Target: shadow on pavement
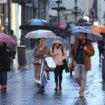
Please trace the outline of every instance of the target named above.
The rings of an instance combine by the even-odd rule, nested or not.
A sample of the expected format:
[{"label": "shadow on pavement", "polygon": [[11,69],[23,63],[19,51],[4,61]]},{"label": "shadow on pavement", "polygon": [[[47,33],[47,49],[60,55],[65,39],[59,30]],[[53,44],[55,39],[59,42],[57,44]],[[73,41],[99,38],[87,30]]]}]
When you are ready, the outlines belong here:
[{"label": "shadow on pavement", "polygon": [[78,98],[74,104],[75,105],[87,105],[87,102],[85,98]]}]

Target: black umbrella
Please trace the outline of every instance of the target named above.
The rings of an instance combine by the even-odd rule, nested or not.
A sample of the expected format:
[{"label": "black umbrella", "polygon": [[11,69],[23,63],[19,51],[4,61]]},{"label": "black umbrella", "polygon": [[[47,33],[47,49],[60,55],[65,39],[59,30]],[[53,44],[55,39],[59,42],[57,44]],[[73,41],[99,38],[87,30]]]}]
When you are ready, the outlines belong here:
[{"label": "black umbrella", "polygon": [[41,29],[53,30],[52,29],[54,28],[52,26],[48,21],[40,19],[31,19],[27,21],[27,22],[20,26],[20,29],[30,31]]},{"label": "black umbrella", "polygon": [[33,25],[44,26],[49,25],[49,22],[45,20],[39,19],[30,19],[24,24],[27,25]]},{"label": "black umbrella", "polygon": [[90,22],[85,22],[84,21],[83,26],[92,26],[92,23]]}]

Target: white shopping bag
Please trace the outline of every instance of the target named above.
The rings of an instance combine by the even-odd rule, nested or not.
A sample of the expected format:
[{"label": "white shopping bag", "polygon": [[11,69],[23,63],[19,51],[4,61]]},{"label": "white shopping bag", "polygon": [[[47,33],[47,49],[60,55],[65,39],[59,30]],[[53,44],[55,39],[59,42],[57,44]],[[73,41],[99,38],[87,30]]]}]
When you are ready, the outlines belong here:
[{"label": "white shopping bag", "polygon": [[47,64],[47,66],[51,69],[55,69],[56,67],[56,65],[52,57],[46,57],[45,60]]}]

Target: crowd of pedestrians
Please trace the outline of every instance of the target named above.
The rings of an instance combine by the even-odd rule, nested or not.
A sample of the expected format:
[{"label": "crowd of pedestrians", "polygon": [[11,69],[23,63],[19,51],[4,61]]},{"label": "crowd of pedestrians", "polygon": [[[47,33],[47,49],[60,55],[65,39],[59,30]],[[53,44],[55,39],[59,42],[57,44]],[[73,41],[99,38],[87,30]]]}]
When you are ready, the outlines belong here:
[{"label": "crowd of pedestrians", "polygon": [[[45,92],[45,86],[48,81],[50,78],[50,76],[49,71],[45,70],[46,69],[45,64],[46,63],[47,65],[47,62],[45,62],[45,58],[48,57],[52,57],[52,58],[55,63],[56,67],[53,69],[54,73],[55,84],[55,88],[54,88],[56,92],[62,90],[63,70],[65,69],[63,60],[67,59],[67,51],[65,47],[60,40],[56,39],[53,42],[51,47],[49,48],[46,43],[46,39],[41,37],[35,45],[33,52],[34,62],[33,62],[35,74],[35,82],[37,85],[41,93]],[[71,54],[72,64],[74,67],[74,77],[80,87],[79,93],[80,97],[84,97],[84,93],[86,85],[87,79],[87,74],[90,69],[91,71],[91,56],[93,56],[95,52],[91,42],[92,41],[88,40],[87,35],[86,33],[80,33],[79,38],[75,38],[74,40],[75,40],[73,44],[72,45]],[[10,69],[10,63],[11,51],[9,47],[8,47],[6,43],[0,43],[0,91],[6,91],[7,87],[7,73]],[[12,55],[12,56],[14,60],[14,55]],[[13,51],[15,53],[11,53],[13,54],[17,53]],[[50,67],[48,67],[49,69],[50,71]],[[69,65],[68,66],[69,68]]]},{"label": "crowd of pedestrians", "polygon": [[[34,62],[35,70],[35,81],[38,85],[39,84],[40,89],[39,90],[40,92],[44,92],[45,90],[45,83],[43,86],[43,79],[46,79],[46,84],[47,82],[47,74],[49,78],[49,73],[45,73],[47,72],[44,70],[44,74],[45,78],[43,78],[41,74],[42,74],[43,69],[42,65],[46,57],[51,56],[53,59],[56,65],[56,69],[55,67],[54,71],[55,87],[55,91],[61,91],[62,89],[63,72],[64,66],[63,60],[67,58],[67,51],[63,45],[62,45],[61,41],[56,39],[56,40],[53,41],[52,46],[51,48],[48,48],[46,44],[46,40],[43,38],[41,39],[40,39],[38,44],[36,45],[35,46],[33,53],[34,58],[35,58]],[[87,39],[87,34],[85,33],[80,33],[80,34],[79,38],[76,38],[73,45],[72,44],[71,55],[72,61],[74,68],[74,77],[78,84],[79,84],[80,88],[79,93],[80,97],[84,97],[84,91],[86,86],[87,78],[87,73],[90,69],[91,71],[91,56],[93,56],[95,52],[93,47],[91,41]]]}]

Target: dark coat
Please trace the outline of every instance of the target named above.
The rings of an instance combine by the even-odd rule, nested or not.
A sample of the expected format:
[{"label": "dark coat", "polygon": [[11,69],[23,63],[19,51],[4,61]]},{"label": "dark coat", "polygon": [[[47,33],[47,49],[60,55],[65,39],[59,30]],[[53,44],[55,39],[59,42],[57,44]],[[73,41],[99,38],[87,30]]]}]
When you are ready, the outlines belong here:
[{"label": "dark coat", "polygon": [[[86,67],[86,70],[90,70],[91,68],[91,61],[90,57],[94,55],[95,51],[94,52],[94,48],[91,42],[87,40],[85,47],[86,45],[88,49],[86,50],[84,50],[84,55],[83,55],[85,67]],[[77,50],[79,43],[79,39],[77,39],[77,41],[76,39],[72,48],[71,53],[73,61],[77,60],[75,59]]]},{"label": "dark coat", "polygon": [[8,47],[6,46],[2,46],[4,47],[0,46],[0,71],[9,71],[10,69],[10,51]]}]

